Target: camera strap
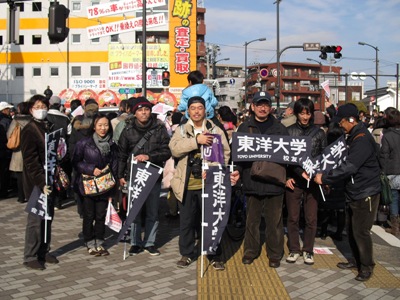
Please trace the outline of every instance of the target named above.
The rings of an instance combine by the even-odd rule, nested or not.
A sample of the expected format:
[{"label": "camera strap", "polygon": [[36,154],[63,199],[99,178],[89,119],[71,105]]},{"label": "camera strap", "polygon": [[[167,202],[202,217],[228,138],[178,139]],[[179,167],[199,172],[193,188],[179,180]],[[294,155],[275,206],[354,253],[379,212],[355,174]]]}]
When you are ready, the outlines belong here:
[{"label": "camera strap", "polygon": [[137,152],[144,147],[144,146],[148,141],[152,135],[157,129],[158,128],[154,128],[151,130],[147,131],[143,137],[139,141],[135,146],[132,152],[135,157],[137,153]]}]

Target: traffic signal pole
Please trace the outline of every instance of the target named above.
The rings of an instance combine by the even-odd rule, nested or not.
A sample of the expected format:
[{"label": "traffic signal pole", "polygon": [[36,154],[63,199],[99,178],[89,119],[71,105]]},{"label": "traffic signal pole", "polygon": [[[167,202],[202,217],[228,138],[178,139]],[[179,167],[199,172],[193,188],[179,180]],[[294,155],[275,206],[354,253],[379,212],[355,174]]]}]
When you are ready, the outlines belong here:
[{"label": "traffic signal pole", "polygon": [[146,34],[147,28],[146,20],[147,14],[146,8],[147,6],[146,1],[142,1],[143,5],[142,20],[142,96],[146,98],[147,94],[146,86],[147,82],[147,77],[146,79],[147,73],[147,60],[146,45],[147,43],[146,38],[147,32]]}]

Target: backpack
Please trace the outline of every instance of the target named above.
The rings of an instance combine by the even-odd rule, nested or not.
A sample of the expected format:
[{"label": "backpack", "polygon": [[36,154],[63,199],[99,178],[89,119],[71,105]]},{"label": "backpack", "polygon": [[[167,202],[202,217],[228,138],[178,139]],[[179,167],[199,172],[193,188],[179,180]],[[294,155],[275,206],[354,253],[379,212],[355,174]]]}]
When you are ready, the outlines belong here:
[{"label": "backpack", "polygon": [[10,136],[7,143],[7,148],[12,150],[16,150],[20,145],[20,137],[21,129],[19,123],[17,123]]}]

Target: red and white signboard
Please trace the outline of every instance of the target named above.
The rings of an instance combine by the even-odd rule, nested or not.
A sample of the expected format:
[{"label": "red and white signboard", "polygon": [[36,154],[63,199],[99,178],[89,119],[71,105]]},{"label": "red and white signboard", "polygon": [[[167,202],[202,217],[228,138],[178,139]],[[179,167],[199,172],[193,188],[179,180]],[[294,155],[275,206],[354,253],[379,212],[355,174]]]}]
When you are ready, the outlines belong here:
[{"label": "red and white signboard", "polygon": [[[99,38],[105,36],[114,35],[142,29],[142,17],[135,18],[114,22],[93,26],[87,27],[87,34],[89,39]],[[167,23],[166,16],[163,13],[151,15],[146,17],[146,24],[147,28],[153,28],[159,26],[166,25]]]},{"label": "red and white signboard", "polygon": [[[88,19],[97,18],[111,15],[127,13],[128,12],[139,10],[143,8],[143,0],[123,0],[125,1],[111,2],[105,3],[87,7],[87,13]],[[152,8],[160,6],[166,5],[166,0],[146,0],[146,8]]]}]

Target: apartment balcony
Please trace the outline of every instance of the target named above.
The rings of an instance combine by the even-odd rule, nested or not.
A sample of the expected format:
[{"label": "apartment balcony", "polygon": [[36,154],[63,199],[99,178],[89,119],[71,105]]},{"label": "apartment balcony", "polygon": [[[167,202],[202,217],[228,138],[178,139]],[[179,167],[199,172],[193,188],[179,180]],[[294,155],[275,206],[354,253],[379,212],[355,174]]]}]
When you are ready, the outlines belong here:
[{"label": "apartment balcony", "polygon": [[204,42],[201,42],[197,43],[197,54],[198,58],[200,56],[206,56],[206,44]]},{"label": "apartment balcony", "polygon": [[197,27],[197,35],[202,35],[202,36],[206,35],[206,26],[204,22],[203,21],[199,21],[201,22],[198,22]]}]

